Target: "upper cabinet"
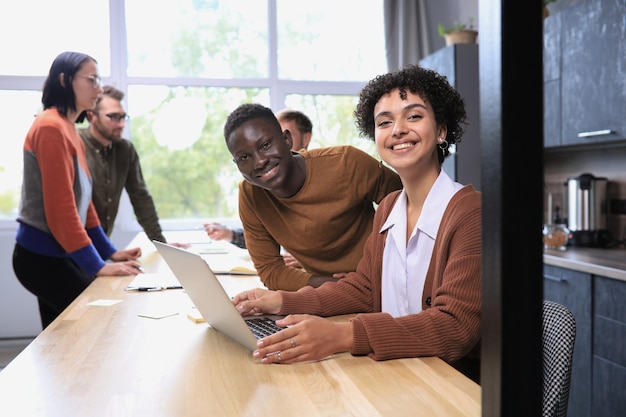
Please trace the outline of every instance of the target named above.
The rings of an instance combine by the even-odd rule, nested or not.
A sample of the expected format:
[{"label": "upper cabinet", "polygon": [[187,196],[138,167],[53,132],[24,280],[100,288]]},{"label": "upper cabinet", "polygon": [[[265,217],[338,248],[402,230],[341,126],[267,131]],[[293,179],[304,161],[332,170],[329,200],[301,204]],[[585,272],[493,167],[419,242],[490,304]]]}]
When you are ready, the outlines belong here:
[{"label": "upper cabinet", "polygon": [[419,63],[423,67],[431,69],[447,77],[450,83],[464,99],[468,116],[469,123],[459,144],[458,154],[456,147],[446,159],[443,166],[445,171],[454,179],[463,184],[471,184],[480,191],[481,185],[481,152],[480,127],[479,90],[478,86],[479,76],[479,46],[475,44],[454,44],[443,48],[421,59]]},{"label": "upper cabinet", "polygon": [[587,0],[544,19],[544,147],[551,147],[586,144],[600,144],[626,139],[626,41],[626,0]]},{"label": "upper cabinet", "polygon": [[543,67],[544,75],[544,147],[556,147],[561,145],[561,75],[560,71],[561,67],[561,22],[560,13],[548,19],[544,20],[544,52],[543,59],[544,63]]}]

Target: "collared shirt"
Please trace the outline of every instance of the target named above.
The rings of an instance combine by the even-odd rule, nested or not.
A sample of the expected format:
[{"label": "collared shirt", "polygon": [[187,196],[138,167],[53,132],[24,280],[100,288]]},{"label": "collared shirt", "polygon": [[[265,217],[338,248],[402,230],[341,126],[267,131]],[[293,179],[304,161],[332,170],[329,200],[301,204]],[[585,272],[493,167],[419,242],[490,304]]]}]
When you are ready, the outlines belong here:
[{"label": "collared shirt", "polygon": [[389,229],[383,255],[382,278],[382,311],[397,317],[422,311],[422,296],[425,279],[429,266],[433,251],[434,244],[444,211],[453,195],[463,186],[450,178],[442,169],[425,201],[419,218],[406,245],[406,206],[407,202],[405,190],[402,191],[381,230]]},{"label": "collared shirt", "polygon": [[132,143],[124,138],[105,147],[99,143],[88,128],[78,129],[85,146],[88,166],[93,179],[93,188],[92,199],[102,226],[107,235],[111,235],[118,210],[122,191],[126,189],[138,222],[145,232],[149,239],[165,242],[153,199],[144,180],[138,155]]}]

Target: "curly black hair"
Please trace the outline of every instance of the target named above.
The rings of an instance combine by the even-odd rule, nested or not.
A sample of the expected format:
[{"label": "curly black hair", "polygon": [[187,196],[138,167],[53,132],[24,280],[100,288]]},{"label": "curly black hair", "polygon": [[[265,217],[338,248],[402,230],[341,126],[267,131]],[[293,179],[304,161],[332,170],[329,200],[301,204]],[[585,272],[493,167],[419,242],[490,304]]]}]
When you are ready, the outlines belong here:
[{"label": "curly black hair", "polygon": [[227,143],[231,133],[245,123],[254,119],[262,119],[270,121],[279,132],[283,132],[281,126],[273,111],[271,109],[256,103],[246,103],[239,106],[229,114],[224,126],[224,138]]},{"label": "curly black hair", "polygon": [[468,121],[463,98],[449,83],[446,77],[432,70],[415,65],[410,65],[400,70],[377,76],[373,79],[361,90],[358,103],[354,113],[357,127],[360,136],[374,140],[375,125],[374,116],[374,108],[382,96],[398,88],[401,98],[405,98],[408,91],[414,94],[418,94],[425,102],[431,104],[437,124],[447,125],[447,134],[446,139],[448,146],[443,149],[437,147],[439,155],[439,162],[442,163],[444,158],[450,154],[449,146],[460,142]]}]

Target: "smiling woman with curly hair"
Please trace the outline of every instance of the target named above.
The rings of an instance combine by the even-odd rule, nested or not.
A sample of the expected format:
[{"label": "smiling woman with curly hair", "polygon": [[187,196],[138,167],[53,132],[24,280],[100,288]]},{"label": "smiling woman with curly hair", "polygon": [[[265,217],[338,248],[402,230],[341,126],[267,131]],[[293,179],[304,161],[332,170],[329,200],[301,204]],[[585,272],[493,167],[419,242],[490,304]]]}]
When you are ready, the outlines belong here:
[{"label": "smiling woman with curly hair", "polygon": [[403,71],[379,75],[362,89],[355,113],[356,123],[361,136],[369,138],[373,140],[375,135],[375,121],[372,117],[374,109],[380,98],[393,90],[397,90],[401,97],[406,100],[407,92],[419,95],[432,107],[437,123],[447,126],[446,147],[438,149],[439,162],[443,163],[444,158],[450,154],[449,147],[460,142],[467,122],[467,116],[463,99],[449,84],[446,77],[431,70],[414,66],[409,66]]}]

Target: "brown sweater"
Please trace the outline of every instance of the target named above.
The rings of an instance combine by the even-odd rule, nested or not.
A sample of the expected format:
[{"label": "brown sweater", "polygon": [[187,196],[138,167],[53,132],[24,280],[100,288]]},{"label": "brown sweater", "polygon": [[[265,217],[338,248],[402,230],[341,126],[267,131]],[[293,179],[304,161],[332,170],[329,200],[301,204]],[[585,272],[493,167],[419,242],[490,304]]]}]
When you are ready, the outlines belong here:
[{"label": "brown sweater", "polygon": [[[261,281],[270,289],[296,290],[306,285],[311,276],[330,276],[334,273],[354,271],[362,255],[365,243],[371,231],[374,214],[374,203],[378,203],[390,192],[401,189],[402,184],[397,174],[363,151],[351,146],[335,146],[298,152],[306,159],[306,177],[302,189],[292,197],[284,198],[276,197],[268,191],[244,181],[239,186],[239,214],[243,225],[246,244]],[[303,269],[286,266],[280,253],[281,245],[301,263]]]},{"label": "brown sweater", "polygon": [[408,357],[437,356],[448,362],[453,363],[466,356],[478,358],[481,329],[481,194],[468,185],[455,194],[445,210],[435,242],[431,262],[427,273],[422,300],[423,312],[395,318],[381,311],[381,280],[382,258],[387,232],[378,233],[400,192],[394,193],[381,202],[375,217],[373,231],[368,240],[356,272],[335,283],[326,283],[319,288],[305,287],[296,292],[283,292],[283,308],[280,314],[304,313],[328,316],[360,312],[353,320],[353,330],[354,342],[351,353],[355,355],[367,355],[376,360],[381,360]]}]

